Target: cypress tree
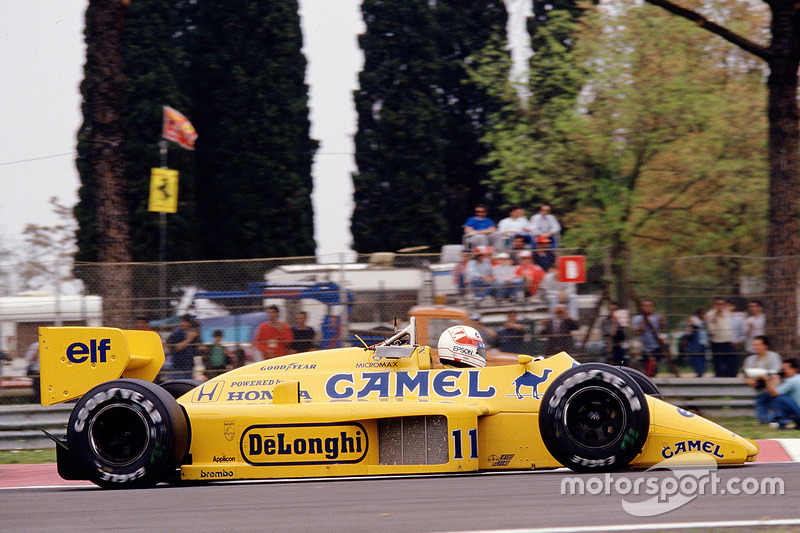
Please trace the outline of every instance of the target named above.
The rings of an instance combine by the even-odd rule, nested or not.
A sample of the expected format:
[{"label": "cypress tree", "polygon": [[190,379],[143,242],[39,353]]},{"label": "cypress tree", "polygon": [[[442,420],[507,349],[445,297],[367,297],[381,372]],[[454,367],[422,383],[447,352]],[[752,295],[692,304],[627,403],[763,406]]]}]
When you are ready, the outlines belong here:
[{"label": "cypress tree", "polygon": [[198,132],[196,182],[198,218],[197,237],[204,258],[217,259],[310,255],[314,253],[313,228],[311,162],[318,144],[309,137],[307,86],[304,81],[306,61],[301,52],[302,40],[297,0],[235,0],[225,4],[225,8],[204,1],[199,4],[191,45],[192,117]]},{"label": "cypress tree", "polygon": [[[169,105],[186,114],[199,133],[194,153],[170,143],[168,166],[180,172],[178,213],[168,215],[167,260],[244,258],[314,254],[311,190],[311,162],[318,143],[310,139],[304,61],[297,0],[237,0],[226,3],[223,9],[208,2],[141,0],[131,3],[125,18],[122,54],[125,74],[123,128],[126,203],[133,244],[132,256],[135,261],[157,260],[159,247],[158,215],[147,211],[151,168],[161,166],[159,146],[162,124],[162,105]],[[87,89],[88,78],[82,84],[85,121],[78,138],[78,166],[82,184],[75,212],[79,224],[77,261],[98,260],[95,235],[97,209],[93,197],[97,182],[89,167],[88,140],[93,127],[90,118],[92,96]]]},{"label": "cypress tree", "polygon": [[483,196],[482,182],[488,171],[481,161],[486,149],[479,141],[487,115],[495,104],[487,95],[468,82],[464,64],[468,57],[482,48],[493,34],[502,31],[506,16],[502,2],[488,0],[468,2],[461,0],[399,0],[391,2],[364,0],[362,7],[367,31],[359,39],[366,60],[355,99],[358,121],[356,144],[358,172],[354,175],[355,201],[352,229],[356,249],[360,252],[391,250],[417,245],[439,246],[448,242],[459,242],[462,224],[473,204]]}]

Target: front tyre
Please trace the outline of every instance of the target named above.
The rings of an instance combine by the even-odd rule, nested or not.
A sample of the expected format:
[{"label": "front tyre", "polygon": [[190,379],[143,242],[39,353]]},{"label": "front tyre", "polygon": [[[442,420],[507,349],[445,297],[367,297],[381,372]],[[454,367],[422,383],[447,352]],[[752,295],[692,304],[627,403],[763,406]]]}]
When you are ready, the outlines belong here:
[{"label": "front tyre", "polygon": [[104,488],[139,488],[152,486],[167,478],[180,463],[187,450],[189,432],[186,417],[175,399],[158,385],[138,379],[118,379],[101,384],[88,391],[76,404],[70,416],[67,431],[67,444],[73,463],[87,479]]},{"label": "front tyre", "polygon": [[599,363],[588,363],[573,367],[558,376],[548,388],[542,399],[539,416],[539,428],[544,443],[551,455],[563,465],[577,472],[605,472],[625,468],[641,451],[648,436],[650,421],[649,410],[645,395],[635,380],[624,372],[614,367]]}]

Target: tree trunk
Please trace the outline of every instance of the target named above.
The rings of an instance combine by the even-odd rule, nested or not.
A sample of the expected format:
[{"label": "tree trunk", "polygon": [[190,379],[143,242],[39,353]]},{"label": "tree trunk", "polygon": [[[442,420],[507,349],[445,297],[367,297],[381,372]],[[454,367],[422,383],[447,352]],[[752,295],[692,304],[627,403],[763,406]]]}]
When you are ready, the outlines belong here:
[{"label": "tree trunk", "polygon": [[[132,326],[131,248],[124,172],[122,118],[123,93],[125,84],[121,51],[124,14],[130,0],[91,0],[86,16],[87,63],[87,89],[91,121],[90,146],[90,167],[96,184],[95,195],[97,218],[98,259],[102,264],[100,270],[100,291],[105,303],[103,309],[105,325],[123,327]],[[108,305],[112,299],[115,305]]]},{"label": "tree trunk", "polygon": [[769,258],[767,268],[767,296],[766,301],[769,331],[773,338],[773,348],[784,356],[796,356],[798,347],[797,326],[797,288],[800,247],[798,202],[800,189],[800,167],[798,163],[798,144],[800,140],[797,94],[798,80],[797,74],[800,55],[800,30],[795,20],[796,12],[792,2],[771,2],[773,12],[770,75],[768,81],[769,155],[770,186],[769,191],[769,233],[767,251]]}]

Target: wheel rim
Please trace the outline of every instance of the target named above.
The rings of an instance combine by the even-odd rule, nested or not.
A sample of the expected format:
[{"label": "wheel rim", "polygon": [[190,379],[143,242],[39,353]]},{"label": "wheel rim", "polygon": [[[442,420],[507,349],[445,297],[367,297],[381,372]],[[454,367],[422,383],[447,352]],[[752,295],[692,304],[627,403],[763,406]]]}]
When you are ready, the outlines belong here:
[{"label": "wheel rim", "polygon": [[150,441],[149,426],[142,412],[135,407],[127,404],[112,404],[102,408],[91,422],[88,431],[89,443],[95,455],[107,464],[119,467],[123,467],[133,463],[143,456],[148,447]]},{"label": "wheel rim", "polygon": [[566,404],[564,412],[564,427],[569,438],[577,445],[588,448],[603,448],[612,444],[619,440],[626,425],[627,417],[623,402],[616,394],[603,387],[587,387],[576,392]]}]

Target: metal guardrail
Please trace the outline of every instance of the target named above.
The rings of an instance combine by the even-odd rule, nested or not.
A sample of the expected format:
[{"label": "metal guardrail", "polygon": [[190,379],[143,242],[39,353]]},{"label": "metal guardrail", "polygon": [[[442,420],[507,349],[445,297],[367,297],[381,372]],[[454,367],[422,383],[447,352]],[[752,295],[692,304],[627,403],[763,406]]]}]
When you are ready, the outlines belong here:
[{"label": "metal guardrail", "polygon": [[66,427],[73,404],[68,403],[44,407],[36,404],[27,405],[12,405],[0,406],[0,450],[31,449],[42,449],[55,448],[55,444],[41,432],[42,428],[56,436],[63,437],[66,432]]},{"label": "metal guardrail", "polygon": [[693,377],[656,377],[654,381],[667,401],[685,409],[695,412],[703,416],[712,417],[754,416],[754,404],[757,393],[754,389],[746,385],[741,378]]},{"label": "metal guardrail", "polygon": [[[738,378],[722,378],[662,377],[653,379],[667,401],[683,408],[711,417],[740,416],[752,416],[755,392]],[[73,404],[69,403],[45,407],[38,405],[10,405],[0,406],[0,450],[27,449],[45,449],[54,448],[55,444],[42,433],[42,428],[56,436],[63,437]]]}]

